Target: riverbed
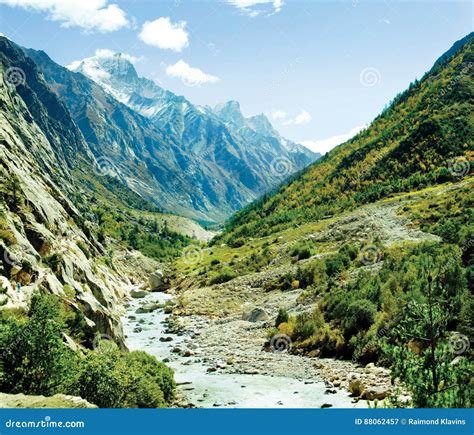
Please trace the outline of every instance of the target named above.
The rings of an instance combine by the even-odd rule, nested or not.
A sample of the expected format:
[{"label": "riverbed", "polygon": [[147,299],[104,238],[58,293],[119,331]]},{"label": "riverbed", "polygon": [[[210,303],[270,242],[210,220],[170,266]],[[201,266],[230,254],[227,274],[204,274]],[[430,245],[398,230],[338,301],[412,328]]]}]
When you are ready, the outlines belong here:
[{"label": "riverbed", "polygon": [[[185,330],[182,334],[170,333],[167,327],[168,315],[161,308],[149,313],[135,313],[140,306],[151,303],[164,303],[173,297],[165,293],[150,293],[144,298],[132,299],[122,320],[127,344],[130,350],[143,350],[165,362],[175,370],[175,378],[181,392],[187,402],[197,407],[270,408],[309,408],[336,407],[340,408],[365,407],[365,401],[355,402],[347,391],[333,388],[311,372],[294,370],[302,357],[281,353],[274,355],[265,351],[258,345],[253,345],[254,341],[242,341],[239,348],[235,342],[224,343],[227,339],[224,335],[217,340],[213,337],[202,338],[210,333],[215,335],[225,331],[232,331],[232,328],[217,324],[210,328],[206,327],[206,320],[198,324],[203,328]],[[219,362],[222,356],[223,343],[227,345],[227,356],[230,348],[239,349],[239,353],[231,354],[236,361]],[[245,364],[239,365],[240,353],[245,353]],[[251,335],[253,325],[248,325],[248,332],[237,335]],[[237,326],[246,332],[242,324],[247,322],[240,322]],[[214,341],[221,346],[213,345]]]}]

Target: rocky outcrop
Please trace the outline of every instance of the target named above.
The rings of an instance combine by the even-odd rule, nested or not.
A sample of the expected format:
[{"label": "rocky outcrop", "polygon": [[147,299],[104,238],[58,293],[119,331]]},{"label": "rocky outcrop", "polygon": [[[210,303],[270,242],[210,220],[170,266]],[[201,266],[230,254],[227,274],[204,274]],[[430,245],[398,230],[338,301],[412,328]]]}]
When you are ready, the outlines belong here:
[{"label": "rocky outcrop", "polygon": [[[2,84],[0,88],[0,278],[1,290],[0,309],[16,308],[26,310],[32,294],[36,292],[47,292],[55,294],[72,307],[83,312],[88,326],[91,330],[106,334],[116,340],[119,345],[124,346],[122,328],[119,320],[121,301],[125,296],[130,282],[120,270],[106,266],[95,259],[105,254],[105,249],[93,236],[87,224],[70,199],[74,195],[79,193],[81,188],[73,176],[72,171],[92,166],[94,158],[67,110],[45,83],[33,62],[26,57],[22,51],[4,38],[0,37],[0,80]],[[25,77],[19,83],[9,84],[5,74],[15,68]]]},{"label": "rocky outcrop", "polygon": [[267,313],[264,309],[257,307],[252,310],[243,314],[242,316],[242,320],[255,323],[255,322],[264,321],[269,319],[269,317]]},{"label": "rocky outcrop", "polygon": [[79,397],[61,394],[57,394],[53,396],[47,397],[40,395],[37,396],[20,394],[8,394],[0,393],[0,408],[97,408],[97,406]]}]

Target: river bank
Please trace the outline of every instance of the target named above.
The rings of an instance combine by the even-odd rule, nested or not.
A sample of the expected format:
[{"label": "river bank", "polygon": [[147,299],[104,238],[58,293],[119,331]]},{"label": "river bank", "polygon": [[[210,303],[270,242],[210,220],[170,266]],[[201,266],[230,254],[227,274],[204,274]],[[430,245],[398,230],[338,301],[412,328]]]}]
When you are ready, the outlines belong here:
[{"label": "river bank", "polygon": [[[162,306],[172,300],[172,296],[164,293],[150,293],[142,298],[132,299],[122,320],[127,344],[130,350],[143,350],[164,361],[175,370],[175,377],[185,406],[208,407],[335,407],[348,408],[369,406],[367,401],[353,398],[347,389],[351,380],[357,379],[366,386],[381,380],[388,381],[389,375],[383,369],[359,367],[351,362],[297,356],[282,352],[269,352],[262,350],[265,339],[265,329],[260,322],[253,323],[237,319],[221,319],[213,320],[199,316],[185,316],[177,318],[165,312]],[[145,313],[153,304],[161,307]]]}]

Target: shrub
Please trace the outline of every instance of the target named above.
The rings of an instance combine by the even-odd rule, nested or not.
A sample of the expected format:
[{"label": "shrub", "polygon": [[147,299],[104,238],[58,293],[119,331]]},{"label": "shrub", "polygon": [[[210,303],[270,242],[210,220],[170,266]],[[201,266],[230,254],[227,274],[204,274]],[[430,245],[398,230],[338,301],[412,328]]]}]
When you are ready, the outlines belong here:
[{"label": "shrub", "polygon": [[55,274],[59,273],[59,268],[62,262],[63,262],[63,258],[61,254],[57,253],[55,253],[50,256],[46,257],[43,259],[44,263],[48,265]]},{"label": "shrub", "polygon": [[324,320],[321,313],[317,307],[311,312],[304,312],[300,314],[296,317],[295,329],[294,334],[294,338],[300,340],[305,340],[310,337],[316,332],[317,328],[323,324]]},{"label": "shrub", "polygon": [[235,272],[231,270],[227,269],[216,275],[210,279],[210,284],[212,285],[224,283],[229,281],[235,278],[236,276]]},{"label": "shrub", "polygon": [[344,331],[344,335],[349,336],[354,334],[359,330],[367,330],[374,322],[377,310],[375,305],[370,301],[366,299],[360,299],[349,304],[347,308],[347,313],[342,322],[342,326]]},{"label": "shrub", "polygon": [[62,343],[61,332],[65,327],[60,314],[59,300],[51,295],[33,295],[28,319],[24,321],[19,321],[12,318],[2,326],[0,333],[0,353],[2,354],[4,375],[0,382],[0,389],[6,392],[15,393],[51,395],[62,391],[76,369],[77,355]]},{"label": "shrub", "polygon": [[275,322],[275,327],[278,328],[280,324],[288,322],[289,318],[288,312],[283,308],[280,308],[276,319]]}]

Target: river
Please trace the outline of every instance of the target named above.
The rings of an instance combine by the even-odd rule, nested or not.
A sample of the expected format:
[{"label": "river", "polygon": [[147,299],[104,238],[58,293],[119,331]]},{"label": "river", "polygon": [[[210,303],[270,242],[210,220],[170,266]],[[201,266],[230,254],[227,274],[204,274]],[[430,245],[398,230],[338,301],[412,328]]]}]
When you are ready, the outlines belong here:
[{"label": "river", "polygon": [[[356,404],[346,391],[334,390],[328,394],[328,388],[321,380],[311,379],[302,380],[287,376],[262,374],[224,373],[220,371],[208,372],[209,365],[206,365],[206,349],[195,348],[192,356],[188,357],[178,355],[172,350],[181,345],[192,342],[191,336],[186,333],[180,335],[167,333],[166,321],[168,316],[161,308],[150,313],[137,314],[136,310],[145,303],[164,303],[172,297],[165,293],[151,293],[144,298],[132,299],[122,320],[127,344],[130,350],[143,350],[165,362],[174,369],[176,382],[186,400],[198,407],[272,408],[278,407],[287,408],[318,408],[326,406],[346,408],[364,406],[363,401]],[[264,351],[256,352],[252,349],[250,357],[261,362]],[[172,341],[160,341],[160,337],[170,337]]]}]

